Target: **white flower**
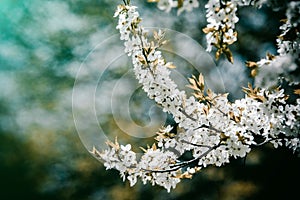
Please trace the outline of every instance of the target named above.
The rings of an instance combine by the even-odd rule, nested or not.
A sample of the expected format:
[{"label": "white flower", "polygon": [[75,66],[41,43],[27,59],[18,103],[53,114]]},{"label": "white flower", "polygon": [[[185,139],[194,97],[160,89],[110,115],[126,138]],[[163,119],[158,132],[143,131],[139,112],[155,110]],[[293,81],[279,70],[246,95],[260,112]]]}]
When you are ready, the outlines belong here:
[{"label": "white flower", "polygon": [[300,142],[299,138],[295,138],[288,140],[289,139],[285,139],[286,145],[287,147],[291,148],[294,152],[298,149],[300,148]]},{"label": "white flower", "polygon": [[171,188],[175,189],[176,185],[180,182],[180,180],[179,178],[175,178],[176,173],[158,173],[154,175],[155,177],[155,183],[158,185],[163,186],[166,190],[167,188],[167,192],[170,192]]},{"label": "white flower", "polygon": [[177,13],[179,16],[182,12],[187,11],[189,12],[193,10],[193,8],[195,8],[199,7],[199,3],[198,0],[186,0],[184,1],[183,2],[183,3],[182,7],[179,8]]},{"label": "white flower", "polygon": [[251,5],[255,6],[259,8],[269,0],[254,0],[256,1],[250,0],[239,0],[237,1],[240,6],[247,6]]},{"label": "white flower", "polygon": [[160,0],[157,5],[160,10],[164,10],[166,12],[170,12],[171,9],[175,7],[177,7],[177,1],[171,0]]},{"label": "white flower", "polygon": [[192,168],[188,167],[187,169],[188,173],[193,174],[196,172],[195,168]]},{"label": "white flower", "polygon": [[170,133],[170,131],[174,128],[170,125],[167,126],[159,130],[163,133]]},{"label": "white flower", "polygon": [[273,140],[269,142],[272,143],[274,147],[275,148],[279,148],[277,147],[282,146],[283,142],[282,144],[282,140],[278,139],[277,140]]},{"label": "white flower", "polygon": [[133,52],[140,49],[140,45],[141,45],[140,39],[134,36],[132,36],[131,40],[129,37],[128,39],[125,43],[124,41],[125,48],[124,52],[125,50],[125,53],[127,53],[129,57],[132,53]]},{"label": "white flower", "polygon": [[135,173],[130,175],[126,178],[128,179],[130,183],[130,187],[134,186],[136,184],[137,180],[137,173],[136,175]]},{"label": "white flower", "polygon": [[128,144],[125,146],[121,145],[121,150],[126,151],[124,152],[129,152],[131,150],[131,146],[132,145]]}]

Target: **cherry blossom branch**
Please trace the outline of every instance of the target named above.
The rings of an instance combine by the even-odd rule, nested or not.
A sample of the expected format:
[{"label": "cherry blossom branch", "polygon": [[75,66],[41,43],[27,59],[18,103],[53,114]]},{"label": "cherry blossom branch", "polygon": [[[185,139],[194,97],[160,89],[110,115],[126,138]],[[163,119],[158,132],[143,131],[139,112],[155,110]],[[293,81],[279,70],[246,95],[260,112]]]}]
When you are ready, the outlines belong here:
[{"label": "cherry blossom branch", "polygon": [[202,125],[194,129],[195,130],[199,129],[204,128],[215,131],[217,133],[224,133],[224,131],[217,129],[211,125],[202,124]]},{"label": "cherry blossom branch", "polygon": [[211,148],[211,146],[207,145],[199,144],[195,144],[191,142],[189,142],[185,140],[181,140],[181,142],[192,145],[198,147],[202,147]]},{"label": "cherry blossom branch", "polygon": [[186,115],[184,116],[192,120],[192,121],[196,121],[194,122],[199,121],[197,119],[192,117],[188,114],[186,112],[182,106],[180,106],[180,110],[178,111],[182,112],[182,114]]},{"label": "cherry blossom branch", "polygon": [[[197,157],[187,161],[184,161],[174,164],[169,165],[170,169],[156,170],[142,169],[142,170],[155,173],[164,173],[169,172],[176,171],[180,169],[198,161],[202,158],[206,156],[212,151],[218,148],[221,144],[221,143],[218,144],[214,146],[202,145],[196,145],[194,146],[209,148],[204,153]],[[195,144],[190,143],[186,141],[183,141],[183,142],[194,145]]]},{"label": "cherry blossom branch", "polygon": [[[166,62],[161,53],[157,48],[161,43],[164,34],[160,31],[154,36],[154,41],[148,42],[144,29],[140,24],[141,20],[135,6],[129,6],[129,0],[126,0],[123,5],[119,5],[114,17],[119,17],[117,28],[120,32],[120,39],[124,41],[126,53],[131,56],[135,75],[150,99],[154,99],[163,109],[163,111],[172,114],[179,128],[176,134],[171,133],[172,127],[168,126],[160,130],[156,138],[157,142],[147,149],[141,148],[144,152],[140,159],[136,159],[136,153],[131,150],[131,144],[121,145],[117,142],[107,142],[108,149],[100,152],[93,148],[92,154],[104,161],[104,166],[108,169],[114,168],[118,170],[124,181],[127,177],[132,187],[136,182],[138,177],[145,183],[150,182],[164,187],[169,191],[179,183],[181,178],[191,177],[199,167],[205,167],[209,165],[220,166],[228,162],[231,157],[245,157],[251,150],[251,146],[259,146],[269,142],[276,147],[285,141],[285,145],[295,151],[300,149],[300,122],[300,98],[296,99],[296,104],[288,104],[286,96],[283,89],[271,91],[264,89],[253,88],[250,84],[245,90],[247,95],[243,98],[229,103],[226,93],[219,95],[207,89],[207,97],[204,93],[204,78],[200,75],[198,80],[190,79],[192,89],[198,92],[193,96],[187,97],[184,91],[180,91],[175,83],[170,77],[170,69],[173,65]],[[237,21],[235,14],[238,4],[234,1],[219,2],[215,0],[210,0],[206,7],[210,9],[215,9],[211,3],[217,2],[217,9],[216,13],[223,12],[221,2],[227,9],[226,17],[234,17],[226,22],[216,25],[215,15],[211,13],[207,16],[212,24],[213,29],[208,30],[208,34],[221,29],[221,40],[226,39],[234,41],[235,34],[228,36],[229,32],[234,29],[234,25]],[[185,161],[178,161],[185,152],[192,152],[193,159]],[[257,144],[255,140],[255,136],[263,137],[265,141]],[[218,41],[219,43],[229,45],[229,41]],[[185,167],[192,167],[188,171]],[[222,51],[227,51],[225,46]],[[212,34],[212,37],[220,37]],[[212,134],[213,131],[220,134]],[[245,4],[246,0],[241,2]],[[282,134],[284,139],[280,138]]]},{"label": "cherry blossom branch", "polygon": [[272,139],[267,139],[264,141],[260,143],[256,144],[253,145],[257,146],[261,146],[272,141],[278,140],[282,140],[279,138],[270,138]]}]

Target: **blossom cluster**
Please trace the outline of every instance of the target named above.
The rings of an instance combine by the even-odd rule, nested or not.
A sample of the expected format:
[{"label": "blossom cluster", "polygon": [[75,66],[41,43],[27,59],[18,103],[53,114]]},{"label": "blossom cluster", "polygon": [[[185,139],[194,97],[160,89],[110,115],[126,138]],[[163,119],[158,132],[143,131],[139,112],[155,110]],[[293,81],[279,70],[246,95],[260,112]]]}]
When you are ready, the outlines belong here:
[{"label": "blossom cluster", "polygon": [[164,10],[165,12],[169,12],[174,8],[178,8],[177,13],[179,16],[182,12],[186,11],[189,12],[193,10],[195,8],[199,7],[199,3],[198,0],[148,0],[148,2],[157,2],[157,6],[160,10]]},{"label": "blossom cluster", "polygon": [[278,83],[278,77],[284,77],[290,82],[296,83],[300,81],[298,76],[293,74],[295,70],[296,72],[298,65],[296,64],[300,62],[300,34],[299,30],[300,22],[300,2],[293,1],[288,4],[286,15],[287,19],[282,20],[283,23],[280,27],[281,33],[278,37],[276,41],[277,41],[278,50],[277,51],[278,55],[276,56],[269,54],[264,58],[257,62],[247,62],[247,66],[251,69],[251,74],[255,79],[255,84],[259,86],[268,88],[272,87]]},{"label": "blossom cluster", "polygon": [[[237,33],[235,30],[235,25],[239,20],[236,13],[238,9],[238,6],[254,6],[260,9],[265,4],[272,5],[272,1],[264,0],[209,0],[205,6],[206,10],[206,14],[208,25],[202,30],[206,35],[207,46],[206,51],[211,52],[214,46],[217,50],[215,55],[217,60],[221,54],[225,54],[226,58],[231,62],[233,62],[233,57],[229,47],[232,44],[237,41]],[[282,32],[277,41],[278,45],[278,53],[281,55],[291,51],[299,58],[299,2],[293,1],[289,3],[287,11],[287,19],[283,25],[280,28]],[[156,2],[159,9],[169,12],[173,8],[178,8],[177,14],[181,14],[184,10],[189,12],[200,6],[198,0],[186,1],[188,0],[147,0],[150,2]],[[291,35],[294,38],[290,38]]]},{"label": "blossom cluster", "polygon": [[207,51],[211,52],[213,45],[218,49],[216,53],[217,60],[223,52],[229,61],[233,62],[233,58],[231,52],[228,47],[230,45],[234,43],[237,39],[237,33],[235,30],[235,25],[239,19],[236,15],[237,7],[238,3],[234,1],[229,1],[209,0],[205,7],[207,10],[206,18],[207,16],[208,25],[202,30],[206,33],[207,45]]},{"label": "blossom cluster", "polygon": [[288,8],[286,13],[287,19],[282,21],[284,21],[284,24],[279,28],[283,31],[282,32],[278,38],[277,40],[278,50],[279,55],[282,56],[286,54],[291,54],[298,58],[299,58],[300,52],[300,34],[299,30],[300,22],[300,2],[293,1],[288,4]]},{"label": "blossom cluster", "polygon": [[[198,77],[193,76],[189,78],[190,86],[194,91],[194,96],[187,96],[186,91],[179,90],[176,84],[170,77],[171,70],[175,67],[172,62],[166,62],[159,47],[165,43],[164,32],[160,30],[153,33],[153,39],[149,38],[147,32],[140,24],[141,20],[136,7],[127,4],[119,6],[114,16],[119,18],[117,28],[120,32],[120,39],[124,40],[125,50],[128,56],[131,56],[135,75],[148,97],[156,102],[158,106],[162,107],[163,111],[171,114],[178,125],[177,130],[170,125],[163,127],[157,132],[156,141],[151,147],[143,148],[144,154],[138,159],[136,153],[131,150],[131,145],[119,145],[118,141],[113,142],[107,141],[108,150],[100,151],[93,149],[92,153],[104,162],[104,166],[108,169],[117,169],[124,181],[128,180],[131,186],[135,185],[139,177],[145,185],[148,181],[153,185],[160,185],[169,191],[177,185],[182,178],[190,178],[201,169],[211,165],[220,166],[229,162],[231,157],[245,157],[251,150],[255,146],[270,142],[275,147],[284,145],[295,151],[300,151],[300,126],[300,99],[296,99],[296,104],[287,104],[288,97],[281,88],[271,91],[264,89],[254,88],[250,85],[245,89],[245,97],[230,103],[226,94],[217,94],[209,89],[205,90],[204,79],[201,73]],[[237,5],[226,0],[225,9],[221,12],[226,19],[226,14],[235,13]],[[191,153],[191,157],[187,160],[181,160],[181,156],[186,153]],[[213,1],[209,1],[208,7],[213,10]],[[236,20],[227,23],[233,28]],[[214,6],[222,6],[215,2]]]},{"label": "blossom cluster", "polygon": [[[230,62],[233,62],[233,57],[231,52],[228,46],[232,44],[237,40],[237,33],[235,30],[235,25],[239,19],[236,14],[238,6],[246,6],[253,5],[251,6],[261,7],[267,0],[255,0],[257,1],[249,0],[209,0],[205,6],[206,10],[206,14],[208,25],[202,30],[206,34],[207,46],[206,51],[211,52],[214,46],[217,48],[216,55],[217,60],[221,54],[226,54],[225,55]],[[178,8],[177,14],[181,14],[184,10],[190,12],[195,8],[199,7],[199,3],[198,0],[191,0],[193,1],[183,0],[178,1],[172,0],[160,0],[154,1],[150,0],[150,2],[158,2],[157,6],[160,9],[169,12],[173,8]]]},{"label": "blossom cluster", "polygon": [[[225,54],[229,61],[233,62],[233,58],[228,46],[233,43],[237,40],[237,33],[235,30],[235,25],[238,21],[238,17],[236,15],[237,5],[242,3],[238,1],[229,1],[213,0],[209,0],[205,7],[207,10],[206,16],[208,21],[208,25],[202,30],[206,33],[207,45],[207,50],[209,53],[212,49],[212,47],[216,47],[218,49],[216,53],[217,60],[223,52]],[[177,14],[179,15],[184,11],[191,11],[195,8],[199,7],[199,3],[198,0],[190,0],[192,1],[184,0],[177,0],[179,1],[171,0],[165,0],[151,1],[149,2],[158,2],[158,8],[167,12],[169,12],[173,8],[178,8]],[[248,3],[247,1],[243,3]]]},{"label": "blossom cluster", "polygon": [[267,0],[237,0],[237,3],[238,1],[240,5],[249,6],[254,6],[260,8],[262,5],[267,3],[269,1]]}]

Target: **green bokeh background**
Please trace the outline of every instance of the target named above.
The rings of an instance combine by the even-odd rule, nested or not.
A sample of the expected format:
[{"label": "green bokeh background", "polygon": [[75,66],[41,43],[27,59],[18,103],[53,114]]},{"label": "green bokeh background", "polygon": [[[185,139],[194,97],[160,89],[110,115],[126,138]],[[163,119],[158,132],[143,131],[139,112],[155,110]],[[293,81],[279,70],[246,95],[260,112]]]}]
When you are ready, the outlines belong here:
[{"label": "green bokeh background", "polygon": [[[118,200],[125,199],[233,199],[290,199],[298,196],[298,186],[300,163],[299,158],[290,151],[284,148],[275,149],[267,145],[255,149],[244,159],[232,160],[232,163],[219,168],[209,167],[198,174],[191,180],[183,180],[171,194],[161,188],[139,183],[131,189],[128,183],[122,181],[115,170],[106,171],[101,163],[92,157],[81,142],[74,124],[72,112],[72,91],[77,71],[91,50],[99,43],[117,32],[115,28],[117,20],[112,17],[116,6],[122,1],[96,0],[25,0],[0,0],[0,199],[114,199]],[[284,12],[275,12],[265,6],[262,10],[243,8],[238,15],[242,17],[238,26],[239,40],[232,48],[235,58],[235,63],[232,67],[225,59],[218,60],[217,65],[222,73],[226,90],[232,99],[243,96],[239,89],[251,81],[243,64],[244,60],[257,60],[265,55],[266,51],[276,53],[274,42],[278,33],[279,19],[284,18]],[[205,47],[205,37],[201,31],[205,24],[203,1],[193,13],[185,13],[179,18],[174,11],[168,14],[160,12],[153,4],[142,1],[134,1],[139,7],[146,25],[171,28],[187,34]],[[107,132],[114,132],[117,127],[107,114],[105,127]],[[126,141],[135,143],[142,141],[127,137]],[[119,78],[121,71],[116,71],[115,79]],[[232,83],[233,76],[238,80]],[[144,143],[150,143],[149,137]]]}]

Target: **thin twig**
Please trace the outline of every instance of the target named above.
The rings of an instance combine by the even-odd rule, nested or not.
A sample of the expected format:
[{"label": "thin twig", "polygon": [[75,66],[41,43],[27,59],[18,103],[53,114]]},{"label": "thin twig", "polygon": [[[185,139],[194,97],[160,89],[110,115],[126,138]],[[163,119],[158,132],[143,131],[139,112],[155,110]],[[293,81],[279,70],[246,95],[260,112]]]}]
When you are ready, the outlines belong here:
[{"label": "thin twig", "polygon": [[194,146],[201,147],[211,148],[211,146],[207,145],[196,144],[191,142],[189,142],[185,140],[182,140],[180,141]]},{"label": "thin twig", "polygon": [[202,125],[194,129],[195,130],[202,128],[206,128],[210,130],[212,130],[219,133],[226,133],[224,131],[217,129],[210,124],[208,127],[208,125],[202,124]]},{"label": "thin twig", "polygon": [[261,146],[269,142],[276,140],[280,140],[280,138],[272,138],[268,140],[267,138],[265,141],[264,141],[258,144],[253,144],[256,146]]},{"label": "thin twig", "polygon": [[195,121],[199,121],[195,118],[194,118],[187,114],[182,106],[179,107],[182,109],[178,110],[188,118],[191,119],[191,120],[197,122]]},{"label": "thin twig", "polygon": [[212,151],[219,147],[222,144],[220,143],[216,145],[211,147],[211,146],[208,147],[210,148],[198,157],[191,160],[185,161],[180,162],[172,165],[170,165],[170,169],[157,170],[143,169],[142,170],[155,173],[163,173],[176,171],[181,168],[189,165],[190,164],[195,162],[199,160],[205,156],[206,156]]}]

